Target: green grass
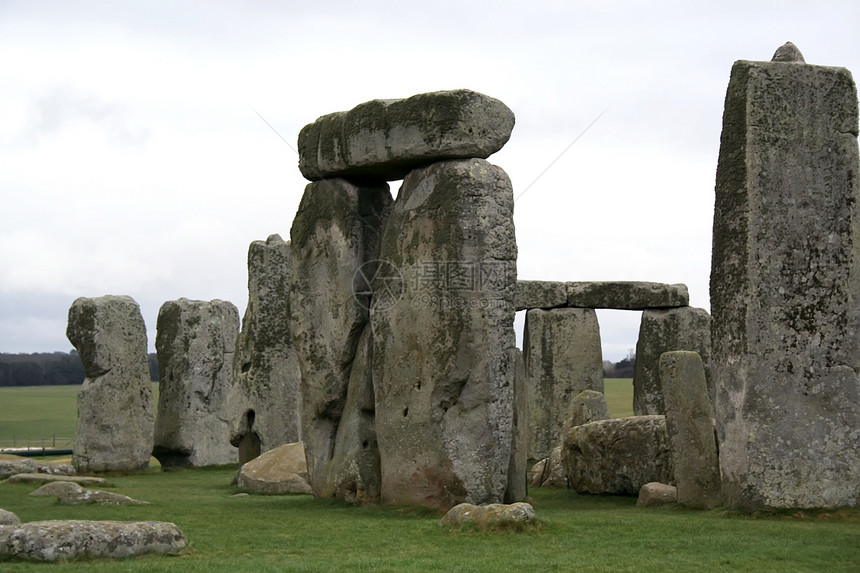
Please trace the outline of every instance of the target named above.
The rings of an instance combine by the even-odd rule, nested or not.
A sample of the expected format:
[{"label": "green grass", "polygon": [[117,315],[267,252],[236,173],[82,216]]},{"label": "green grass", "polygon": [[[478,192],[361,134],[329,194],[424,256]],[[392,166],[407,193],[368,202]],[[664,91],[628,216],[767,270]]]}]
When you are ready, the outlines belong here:
[{"label": "green grass", "polygon": [[[438,515],[427,510],[360,507],[303,496],[259,496],[232,498],[235,467],[149,473],[111,478],[117,492],[154,503],[150,506],[104,507],[58,505],[54,498],[28,496],[37,486],[0,484],[0,507],[15,512],[24,522],[48,519],[158,520],[175,522],[186,534],[191,545],[180,557],[149,556],[120,561],[88,560],[59,564],[0,562],[0,571],[177,571],[182,572],[241,571],[512,571],[538,569],[542,571],[780,571],[856,571],[860,562],[860,509],[820,512],[752,514],[722,510],[699,512],[676,507],[637,509],[634,498],[579,495],[564,489],[532,489],[530,493],[541,527],[523,532],[452,531],[438,527]],[[0,428],[18,427],[23,434],[35,424],[55,423],[74,432],[76,387],[0,388]],[[612,416],[632,415],[632,386],[629,380],[606,380],[606,394]]]},{"label": "green grass", "polygon": [[13,447],[13,441],[18,447],[27,446],[28,442],[33,447],[41,447],[41,441],[44,437],[46,447],[52,447],[54,435],[57,439],[57,447],[69,447],[68,443],[74,439],[77,416],[76,398],[80,385],[59,386],[9,387],[0,388],[0,447]]},{"label": "green grass", "polygon": [[604,392],[610,416],[616,418],[629,416],[633,416],[633,392],[632,379],[629,378],[623,379],[604,378]]},{"label": "green grass", "polygon": [[[530,491],[541,527],[523,532],[452,531],[438,526],[438,515],[427,510],[360,507],[303,496],[256,496],[233,499],[231,482],[235,467],[164,472],[112,478],[118,492],[153,502],[151,506],[102,507],[58,505],[53,498],[27,496],[36,486],[0,484],[0,506],[14,512],[25,521],[56,519],[162,520],[176,523],[189,539],[189,548],[179,557],[150,556],[120,561],[94,560],[66,563],[58,568],[64,572],[105,571],[353,571],[519,571],[523,570],[560,571],[856,571],[860,558],[860,511],[808,512],[804,518],[784,513],[758,517],[722,510],[699,512],[675,507],[638,509],[633,498],[578,495],[562,488]],[[14,571],[55,571],[56,565],[14,562]]]},{"label": "green grass", "polygon": [[[77,395],[80,389],[78,385],[53,386],[0,387],[0,448],[12,446],[41,448],[43,438],[45,447],[69,448],[73,443],[76,430],[77,416]],[[156,404],[158,384],[153,384],[154,398]]]}]

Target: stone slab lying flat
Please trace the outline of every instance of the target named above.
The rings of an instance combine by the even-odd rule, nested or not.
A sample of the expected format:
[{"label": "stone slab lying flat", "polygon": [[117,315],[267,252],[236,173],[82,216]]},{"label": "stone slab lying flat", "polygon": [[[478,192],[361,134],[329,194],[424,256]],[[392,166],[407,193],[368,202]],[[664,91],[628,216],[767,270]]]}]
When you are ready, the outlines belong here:
[{"label": "stone slab lying flat", "polygon": [[310,180],[337,177],[383,180],[399,180],[416,167],[447,159],[485,158],[500,149],[509,140],[515,121],[513,112],[501,101],[470,90],[456,90],[419,94],[406,99],[368,101],[348,111],[329,114],[304,127],[298,136],[299,168],[303,176]]},{"label": "stone slab lying flat", "polygon": [[32,561],[52,561],[81,557],[105,557],[118,559],[150,553],[161,554],[177,554],[188,545],[185,535],[175,524],[167,522],[131,522],[70,520],[66,521],[39,521],[14,525],[0,526],[0,559],[13,557]]},{"label": "stone slab lying flat", "polygon": [[532,309],[548,309],[567,306],[567,287],[565,282],[553,281],[518,280],[514,302],[517,311]]},{"label": "stone slab lying flat", "polygon": [[671,284],[647,282],[620,282],[567,282],[567,306],[573,307],[614,309],[623,310],[640,310],[660,308],[675,308],[689,305],[689,294],[686,284]]},{"label": "stone slab lying flat", "polygon": [[98,485],[104,487],[114,487],[109,481],[103,478],[88,476],[72,476],[54,475],[35,473],[22,473],[11,476],[2,482],[10,484],[19,483],[43,483],[63,481],[76,483],[83,486]]}]

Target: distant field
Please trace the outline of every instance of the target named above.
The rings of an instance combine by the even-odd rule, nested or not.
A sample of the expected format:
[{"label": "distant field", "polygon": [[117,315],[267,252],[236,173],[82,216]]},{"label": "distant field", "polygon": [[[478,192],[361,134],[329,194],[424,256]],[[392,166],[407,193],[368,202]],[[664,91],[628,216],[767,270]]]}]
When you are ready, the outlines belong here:
[{"label": "distant field", "polygon": [[633,416],[633,387],[631,378],[604,378],[604,392],[610,416],[615,418]]},{"label": "distant field", "polygon": [[76,385],[60,386],[6,387],[0,389],[0,447],[26,446],[41,447],[43,437],[45,447],[54,447],[54,436],[57,448],[68,448],[74,439],[77,416],[76,399],[80,386]]},{"label": "distant field", "polygon": [[[72,447],[76,430],[77,416],[77,396],[80,386],[76,385],[57,386],[5,387],[0,388],[0,448],[29,446],[35,448],[46,447],[54,447],[64,449]],[[156,400],[158,384],[153,384]]]}]

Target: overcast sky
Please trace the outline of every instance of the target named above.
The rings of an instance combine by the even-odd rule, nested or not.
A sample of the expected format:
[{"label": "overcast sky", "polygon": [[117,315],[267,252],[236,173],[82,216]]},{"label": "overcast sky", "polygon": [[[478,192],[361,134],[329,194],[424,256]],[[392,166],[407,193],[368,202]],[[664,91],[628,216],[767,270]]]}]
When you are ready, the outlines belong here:
[{"label": "overcast sky", "polygon": [[[180,298],[230,300],[244,313],[247,297],[247,250],[250,242],[277,233],[286,239],[305,184],[293,150],[299,130],[319,116],[377,98],[399,98],[430,91],[469,88],[503,100],[518,118],[510,142],[489,160],[505,169],[514,184],[519,278],[551,280],[636,280],[688,284],[692,306],[708,308],[713,195],[723,103],[732,63],[737,59],[770,60],[776,48],[790,39],[801,49],[808,63],[860,69],[860,4],[855,0],[836,2],[577,2],[361,1],[37,2],[0,0],[0,352],[70,351],[65,334],[68,308],[76,297],[128,294],[140,304],[153,350],[157,312],[163,302]],[[617,361],[636,345],[638,312],[600,312],[605,358]],[[262,115],[290,146],[257,116]]]}]

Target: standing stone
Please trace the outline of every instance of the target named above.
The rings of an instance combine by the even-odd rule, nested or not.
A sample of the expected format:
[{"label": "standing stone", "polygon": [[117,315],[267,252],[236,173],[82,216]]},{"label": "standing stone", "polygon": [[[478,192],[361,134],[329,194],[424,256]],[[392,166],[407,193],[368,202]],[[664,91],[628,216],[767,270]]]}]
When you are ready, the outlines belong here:
[{"label": "standing stone", "polygon": [[331,460],[328,464],[324,481],[319,482],[317,493],[322,497],[335,497],[358,503],[378,503],[380,499],[380,465],[375,426],[375,408],[372,372],[373,350],[370,325],[365,325],[357,344],[355,355],[351,368],[345,404],[338,428]]},{"label": "standing stone", "polygon": [[336,177],[354,178],[365,180],[400,180],[412,169],[439,161],[452,159],[485,158],[497,151],[509,140],[515,121],[514,113],[501,101],[473,91],[462,89],[414,95],[408,99],[368,101],[348,111],[329,114],[304,127],[298,136],[299,169],[308,180]]},{"label": "standing stone", "polygon": [[278,234],[273,234],[264,241],[252,241],[248,253],[248,301],[237,343],[233,366],[235,384],[229,400],[230,418],[230,442],[239,448],[239,463],[244,463],[262,453],[282,444],[301,442],[301,418],[300,369],[290,329],[290,279],[292,272],[292,256],[289,243],[284,241]]},{"label": "standing stone", "polygon": [[[380,257],[403,274],[403,296],[392,306],[373,306],[372,315],[376,401],[376,425],[382,472],[382,502],[392,504],[411,504],[443,508],[466,502],[478,504],[502,501],[508,482],[513,426],[515,334],[513,329],[517,253],[513,220],[513,190],[505,171],[481,159],[440,162],[411,172],[404,181],[385,230]],[[373,293],[381,292],[388,278],[378,277]]]},{"label": "standing stone", "polygon": [[138,305],[131,297],[107,295],[95,298],[77,298],[69,309],[67,336],[79,353],[86,377],[78,395],[78,417],[73,462],[76,472],[135,471],[147,469],[153,445],[153,400],[147,353],[146,327]]},{"label": "standing stone", "polygon": [[[302,429],[311,486],[318,496],[331,492],[330,464],[338,447],[338,429],[344,417],[359,415],[346,412],[350,379],[363,384],[366,378],[353,370],[360,337],[368,321],[370,293],[361,277],[373,276],[378,257],[380,235],[393,201],[386,183],[359,186],[342,179],[327,179],[307,185],[291,229],[291,246],[294,266],[290,289],[291,330],[301,369]],[[358,474],[366,475],[374,471],[374,467],[364,467]],[[372,407],[360,413],[373,417]],[[359,399],[350,405],[363,404]],[[347,463],[360,463],[357,458]]]},{"label": "standing stone", "polygon": [[596,421],[605,420],[610,418],[608,407],[604,393],[593,390],[586,390],[574,396],[570,403],[569,409],[564,421],[562,439],[572,427]]},{"label": "standing stone", "polygon": [[523,350],[526,374],[529,415],[529,458],[540,459],[548,456],[553,448],[561,443],[563,425],[575,396],[585,390],[603,391],[603,376],[602,355],[598,321],[594,309],[564,308],[548,310],[534,309],[527,311],[523,339]]},{"label": "standing stone", "polygon": [[702,360],[696,352],[676,351],[663,354],[659,360],[659,369],[665,406],[666,424],[673,464],[678,503],[687,507],[709,509],[720,505],[720,478],[713,410],[708,396]]},{"label": "standing stone", "polygon": [[712,371],[716,388],[716,412],[724,502],[731,507],[823,507],[857,505],[860,498],[860,385],[857,372],[860,368],[860,176],[858,172],[858,105],[855,85],[849,70],[790,62],[735,62],[726,96],[716,188],[711,284],[713,356]]},{"label": "standing stone", "polygon": [[164,468],[175,466],[199,467],[235,463],[238,457],[236,448],[230,444],[229,435],[227,399],[233,385],[232,366],[239,326],[238,310],[232,303],[218,300],[208,302],[182,299],[163,303],[158,315],[156,345],[159,367],[159,393],[153,454]]},{"label": "standing stone", "polygon": [[528,449],[528,415],[524,361],[522,353],[517,347],[512,349],[515,370],[514,379],[513,429],[510,462],[508,470],[508,484],[504,499],[504,503],[512,503],[520,501],[526,498],[527,494]]},{"label": "standing stone", "polygon": [[662,310],[644,310],[642,314],[636,352],[636,357],[633,384],[633,405],[634,415],[665,414],[664,402],[659,373],[659,359],[664,352],[683,350],[697,352],[700,356],[703,364],[709,399],[713,404],[714,396],[713,387],[710,383],[711,327],[711,316],[703,309],[688,307]]}]

